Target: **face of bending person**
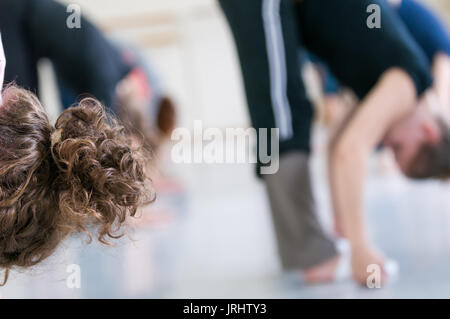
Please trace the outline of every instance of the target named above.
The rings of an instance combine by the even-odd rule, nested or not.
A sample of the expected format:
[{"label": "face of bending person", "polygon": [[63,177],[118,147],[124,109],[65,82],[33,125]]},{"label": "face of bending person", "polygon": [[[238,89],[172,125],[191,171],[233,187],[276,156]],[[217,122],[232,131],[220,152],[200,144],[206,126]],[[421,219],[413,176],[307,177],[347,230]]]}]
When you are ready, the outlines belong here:
[{"label": "face of bending person", "polygon": [[440,141],[441,131],[436,117],[431,114],[425,106],[418,106],[416,109],[404,118],[395,123],[385,136],[383,141],[383,145],[391,149],[394,153],[396,162],[403,173],[408,176],[415,176],[421,168],[415,162],[418,153],[424,145],[434,145]]}]

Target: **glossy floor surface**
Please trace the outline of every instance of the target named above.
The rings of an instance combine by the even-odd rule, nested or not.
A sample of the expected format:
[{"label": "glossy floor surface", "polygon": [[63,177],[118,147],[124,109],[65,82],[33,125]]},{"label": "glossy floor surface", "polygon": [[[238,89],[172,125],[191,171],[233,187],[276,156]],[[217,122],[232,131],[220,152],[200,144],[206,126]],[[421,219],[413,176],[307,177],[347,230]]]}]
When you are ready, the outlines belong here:
[{"label": "glossy floor surface", "polygon": [[[383,289],[368,289],[359,287],[349,280],[331,284],[305,286],[295,273],[282,273],[280,269],[267,201],[262,183],[253,176],[251,165],[182,165],[171,167],[177,183],[166,183],[150,213],[151,219],[141,223],[129,238],[122,239],[113,247],[103,247],[97,244],[83,245],[76,239],[68,240],[51,259],[36,269],[22,273],[14,272],[6,287],[0,288],[2,298],[45,297],[65,298],[270,298],[450,298],[450,188],[448,184],[437,182],[411,183],[394,173],[380,174],[379,160],[373,160],[366,192],[366,206],[367,218],[373,241],[390,257],[396,260],[400,267],[399,276]],[[330,226],[330,212],[325,184],[323,158],[316,156],[312,163],[319,212],[325,226]],[[72,264],[78,265],[81,273],[80,288],[69,288],[67,284],[73,271]]]}]

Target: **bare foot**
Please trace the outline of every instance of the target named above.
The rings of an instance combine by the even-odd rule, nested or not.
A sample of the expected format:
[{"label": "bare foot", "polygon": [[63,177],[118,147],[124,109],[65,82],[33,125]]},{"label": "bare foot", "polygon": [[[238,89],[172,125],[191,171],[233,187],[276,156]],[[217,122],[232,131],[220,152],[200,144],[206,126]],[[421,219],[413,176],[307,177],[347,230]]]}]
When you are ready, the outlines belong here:
[{"label": "bare foot", "polygon": [[323,283],[330,282],[334,280],[337,267],[341,258],[340,253],[334,257],[318,265],[311,267],[302,271],[306,282],[311,284],[318,283]]}]

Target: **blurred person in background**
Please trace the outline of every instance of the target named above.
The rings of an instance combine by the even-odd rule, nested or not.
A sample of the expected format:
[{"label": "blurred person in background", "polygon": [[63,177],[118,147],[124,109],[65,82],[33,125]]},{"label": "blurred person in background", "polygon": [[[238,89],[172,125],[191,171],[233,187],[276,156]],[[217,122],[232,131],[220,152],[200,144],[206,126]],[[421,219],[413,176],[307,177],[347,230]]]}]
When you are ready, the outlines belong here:
[{"label": "blurred person in background", "polygon": [[176,115],[174,104],[160,86],[158,77],[136,49],[122,43],[116,45],[107,39],[98,28],[82,15],[80,28],[69,28],[67,21],[70,14],[66,12],[66,6],[53,0],[5,0],[0,2],[0,28],[3,32],[6,55],[9,62],[5,76],[6,83],[13,81],[18,85],[38,94],[38,86],[37,63],[43,58],[47,58],[52,62],[56,75],[63,107],[66,108],[86,96],[92,96],[99,100],[113,113],[117,114],[130,132],[138,138],[144,135],[144,145],[154,153],[162,143],[168,139],[175,125]]},{"label": "blurred person in background", "polygon": [[[440,107],[447,108],[445,111],[450,112],[450,39],[447,25],[441,21],[437,15],[424,5],[415,0],[386,0],[394,9],[413,37],[425,53],[429,62],[432,66],[432,71],[434,79],[434,86]],[[345,116],[358,101],[345,99],[346,95],[346,90],[340,86],[338,81],[331,73],[326,64],[314,57],[311,61],[316,65],[322,80],[322,86],[324,95],[322,103],[325,123],[331,126],[332,130],[337,128]]]},{"label": "blurred person in background", "polygon": [[[263,176],[268,192],[281,260],[284,269],[300,269],[308,283],[334,280],[345,257],[336,248],[334,240],[327,235],[317,219],[309,175],[310,132],[313,116],[312,106],[306,96],[304,84],[300,76],[298,50],[306,49],[325,61],[340,83],[352,89],[361,101],[332,144],[330,155],[330,181],[333,209],[338,218],[343,234],[350,243],[353,278],[362,284],[366,284],[368,264],[380,265],[386,280],[385,259],[368,239],[364,223],[362,201],[365,164],[370,153],[383,139],[386,146],[393,148],[399,165],[407,176],[418,178],[447,176],[449,170],[448,141],[449,129],[434,102],[435,92],[430,64],[425,53],[395,12],[384,1],[278,0],[258,0],[244,1],[222,0],[220,3],[233,33],[240,59],[251,119],[256,128],[280,128],[280,168],[277,174]],[[382,27],[371,29],[366,23],[368,17],[367,8],[376,3],[381,10]]]},{"label": "blurred person in background", "polygon": [[[450,89],[450,38],[445,24],[428,8],[422,4],[414,0],[389,0],[388,3],[392,5],[398,15],[412,36],[420,46],[426,55],[428,61],[431,66],[434,80],[433,85],[433,94],[428,97],[430,100],[428,104],[433,104],[443,121],[447,121],[450,116],[450,101],[449,97]],[[358,101],[353,101],[349,105],[341,94],[341,88],[338,81],[332,74],[326,64],[315,59],[323,79],[324,102],[323,105],[332,134],[341,131],[345,125],[345,121],[351,116],[352,109],[357,106]],[[343,233],[341,231],[337,217],[335,220],[335,230],[338,235]],[[396,146],[391,141],[390,145],[386,143],[390,150]],[[400,150],[397,149],[395,153],[398,155]]]},{"label": "blurred person in background", "polygon": [[[144,60],[129,46],[118,47],[105,38],[93,24],[81,16],[81,28],[68,28],[67,23],[68,14],[64,5],[52,0],[5,0],[0,2],[0,23],[8,64],[5,71],[5,83],[14,82],[4,93],[5,101],[1,108],[2,132],[1,146],[3,161],[0,181],[2,192],[7,198],[0,199],[2,209],[9,213],[2,214],[0,233],[5,236],[0,242],[0,267],[7,269],[32,266],[49,256],[61,241],[71,234],[88,233],[87,225],[98,226],[98,239],[105,243],[120,232],[118,227],[146,203],[153,193],[144,183],[147,179],[142,166],[144,159],[148,170],[155,152],[169,136],[175,124],[175,109],[171,101],[160,88]],[[39,95],[37,65],[42,58],[48,58],[54,66],[64,108],[54,127],[50,124],[41,103],[31,92]],[[64,156],[84,154],[76,165]],[[96,155],[104,157],[97,160],[88,146],[100,147]],[[118,115],[125,128],[118,123],[111,114]],[[14,156],[19,156],[23,161],[10,162]],[[116,172],[117,161],[121,161],[121,172]],[[18,150],[7,151],[12,142]],[[121,134],[122,129],[127,130],[127,137]],[[99,167],[91,167],[98,160]],[[70,166],[68,172],[62,163]]]}]

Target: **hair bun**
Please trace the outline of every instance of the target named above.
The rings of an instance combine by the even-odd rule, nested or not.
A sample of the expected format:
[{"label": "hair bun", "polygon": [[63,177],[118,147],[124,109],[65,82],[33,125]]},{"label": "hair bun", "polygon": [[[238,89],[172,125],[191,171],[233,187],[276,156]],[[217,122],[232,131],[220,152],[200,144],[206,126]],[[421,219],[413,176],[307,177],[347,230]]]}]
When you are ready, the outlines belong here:
[{"label": "hair bun", "polygon": [[83,100],[76,106],[70,108],[63,112],[56,122],[55,126],[56,130],[52,133],[52,156],[59,170],[58,177],[55,181],[60,212],[72,225],[78,231],[88,232],[85,225],[93,223],[99,226],[98,237],[101,242],[106,243],[106,237],[117,238],[115,232],[128,215],[134,215],[138,207],[151,201],[153,197],[145,171],[145,165],[146,159],[143,153],[132,149],[124,129],[115,119],[107,115],[102,105],[94,99],[88,98]]},{"label": "hair bun", "polygon": [[70,234],[83,232],[91,239],[94,234],[102,243],[109,243],[108,238],[116,238],[121,235],[119,231],[127,216],[135,215],[137,208],[153,200],[154,195],[145,171],[147,160],[143,148],[133,149],[122,126],[112,117],[107,115],[102,105],[94,99],[84,99],[79,104],[64,111],[57,120],[53,129],[38,99],[31,92],[11,86],[6,88],[4,95],[4,102],[0,110],[0,267],[7,269],[14,267],[29,267],[48,257],[56,248],[59,243]]}]

